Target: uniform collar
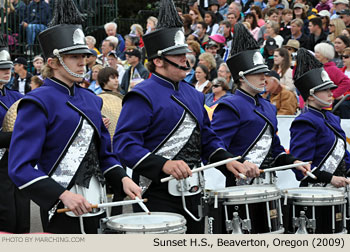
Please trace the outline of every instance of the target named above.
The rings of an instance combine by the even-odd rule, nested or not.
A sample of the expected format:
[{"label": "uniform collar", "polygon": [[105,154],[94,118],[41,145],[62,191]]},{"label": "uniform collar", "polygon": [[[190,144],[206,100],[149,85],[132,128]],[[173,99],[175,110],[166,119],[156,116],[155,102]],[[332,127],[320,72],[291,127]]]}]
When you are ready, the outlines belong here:
[{"label": "uniform collar", "polygon": [[154,73],[151,78],[153,77],[158,79],[162,81],[162,82],[167,84],[169,86],[175,90],[178,90],[179,84],[178,82],[175,82],[166,77],[165,77],[158,73]]},{"label": "uniform collar", "polygon": [[319,117],[326,118],[325,113],[326,111],[325,110],[321,110],[309,105],[308,108],[309,111],[313,114]]},{"label": "uniform collar", "polygon": [[74,96],[75,92],[75,84],[72,85],[72,87],[70,87],[66,84],[60,80],[54,77],[48,79],[50,80],[58,86],[65,91],[69,93],[68,94],[71,96]]},{"label": "uniform collar", "polygon": [[5,96],[6,94],[6,90],[5,92],[6,88],[5,85],[1,88],[0,89],[0,96]]},{"label": "uniform collar", "polygon": [[237,95],[243,97],[243,98],[256,106],[259,106],[260,105],[259,100],[259,95],[252,96],[252,95],[240,88],[236,90],[235,95]]}]

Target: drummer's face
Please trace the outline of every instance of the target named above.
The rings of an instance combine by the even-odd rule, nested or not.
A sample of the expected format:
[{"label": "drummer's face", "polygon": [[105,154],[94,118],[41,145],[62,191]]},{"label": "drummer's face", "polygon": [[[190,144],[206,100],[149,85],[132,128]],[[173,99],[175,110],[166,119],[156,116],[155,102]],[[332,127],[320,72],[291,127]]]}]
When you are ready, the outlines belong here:
[{"label": "drummer's face", "polygon": [[[74,73],[82,75],[85,71],[86,59],[86,55],[84,54],[74,54],[70,55],[64,55],[63,58],[64,63],[65,63],[70,70]],[[58,74],[64,79],[60,79],[63,81],[68,84],[72,83],[73,82],[81,82],[83,78],[78,78],[71,75],[62,67],[64,66],[60,66],[59,69]]]},{"label": "drummer's face", "polygon": [[[265,75],[264,73],[261,73],[257,74],[253,74],[244,76],[246,77],[246,78],[251,84],[260,89],[264,88],[266,86],[266,82]],[[250,94],[255,95],[259,93],[261,93],[260,92],[251,88],[243,81],[244,84],[243,85],[249,89],[247,90]]]},{"label": "drummer's face", "polygon": [[[9,81],[11,77],[11,69],[0,69],[0,80],[7,80]],[[5,83],[0,83],[0,88],[3,84],[7,84]]]},{"label": "drummer's face", "polygon": [[[176,82],[183,80],[186,76],[186,71],[175,67],[165,62],[164,63],[164,64],[167,76],[164,76]],[[167,59],[179,65],[180,66],[187,67],[186,63],[187,61],[185,53],[180,55],[169,55],[165,56]]]},{"label": "drummer's face", "polygon": [[[330,89],[326,89],[328,90],[324,90],[315,92],[315,96],[316,96],[322,100],[327,102],[330,103],[331,103],[333,99],[333,95]],[[324,107],[324,104],[320,103],[319,101],[315,100],[315,102],[320,108]]]}]

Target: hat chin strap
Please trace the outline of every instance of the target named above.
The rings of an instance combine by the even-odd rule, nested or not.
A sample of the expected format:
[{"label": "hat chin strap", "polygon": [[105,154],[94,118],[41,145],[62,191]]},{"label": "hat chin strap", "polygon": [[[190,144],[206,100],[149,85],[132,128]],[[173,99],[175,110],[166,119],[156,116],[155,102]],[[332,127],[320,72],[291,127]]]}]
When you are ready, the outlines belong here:
[{"label": "hat chin strap", "polygon": [[322,104],[328,107],[332,105],[332,103],[327,102],[321,99],[314,94],[311,94],[312,98],[313,97]]},{"label": "hat chin strap", "polygon": [[184,67],[177,64],[164,57],[164,55],[162,55],[161,58],[166,62],[179,69],[186,71],[190,70],[191,68],[187,60],[186,59],[186,63],[187,67]]},{"label": "hat chin strap", "polygon": [[0,79],[0,83],[8,83],[11,79],[11,75],[7,80],[3,79]]},{"label": "hat chin strap", "polygon": [[244,73],[245,72],[241,71],[240,70],[239,75],[242,79],[243,77],[243,79],[251,89],[252,89],[259,92],[260,94],[260,92],[264,92],[265,91],[265,87],[261,88],[259,88],[255,86],[248,81],[244,75]]},{"label": "hat chin strap", "polygon": [[58,58],[60,63],[67,72],[72,76],[77,78],[81,78],[83,79],[89,77],[86,75],[88,75],[87,73],[81,74],[77,74],[71,71],[68,67],[64,62],[63,59],[59,53],[58,50],[54,50],[53,54]]}]

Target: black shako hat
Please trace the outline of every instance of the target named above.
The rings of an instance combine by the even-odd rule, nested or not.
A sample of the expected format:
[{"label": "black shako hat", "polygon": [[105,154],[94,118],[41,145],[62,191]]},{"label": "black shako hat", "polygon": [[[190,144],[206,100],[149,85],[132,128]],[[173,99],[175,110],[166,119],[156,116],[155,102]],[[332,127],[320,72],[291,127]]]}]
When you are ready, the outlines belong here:
[{"label": "black shako hat", "polygon": [[264,60],[259,50],[259,46],[254,38],[246,28],[243,24],[238,23],[234,25],[235,35],[231,45],[232,49],[231,50],[230,57],[226,62],[229,68],[233,78],[236,82],[241,76],[249,74],[253,74],[264,73],[269,72],[268,66],[264,64]]},{"label": "black shako hat", "polygon": [[158,24],[156,30],[144,35],[143,38],[144,44],[147,54],[149,60],[166,55],[173,55],[184,54],[188,52],[192,52],[188,49],[188,46],[185,42],[185,37],[183,29],[183,23],[175,8],[174,4],[172,0],[161,0],[160,7],[158,19]]},{"label": "black shako hat", "polygon": [[11,61],[11,57],[8,50],[8,45],[7,41],[1,31],[0,33],[0,69],[11,69],[13,66],[13,62]]},{"label": "black shako hat", "polygon": [[48,24],[49,28],[45,30],[38,35],[39,42],[45,58],[57,56],[57,54],[91,54],[85,40],[85,36],[82,29],[82,24],[84,20],[82,15],[79,11],[72,0],[61,0],[55,2],[55,7],[53,11],[54,15],[50,23]]},{"label": "black shako hat", "polygon": [[301,48],[297,51],[296,64],[296,69],[294,75],[294,83],[296,87],[305,101],[307,101],[308,97],[318,91],[338,88],[329,77],[327,72],[323,69],[323,64],[316,59],[310,52],[303,48]]}]

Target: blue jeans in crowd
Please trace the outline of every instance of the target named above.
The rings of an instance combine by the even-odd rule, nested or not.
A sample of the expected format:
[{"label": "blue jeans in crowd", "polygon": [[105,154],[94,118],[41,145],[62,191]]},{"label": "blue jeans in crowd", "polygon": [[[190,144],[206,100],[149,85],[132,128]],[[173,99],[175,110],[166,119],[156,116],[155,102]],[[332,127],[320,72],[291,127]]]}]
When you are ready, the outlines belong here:
[{"label": "blue jeans in crowd", "polygon": [[39,33],[47,28],[48,27],[42,24],[28,24],[27,28],[26,29],[27,40],[27,44],[31,46],[32,45],[34,45],[35,39],[38,33]]}]

